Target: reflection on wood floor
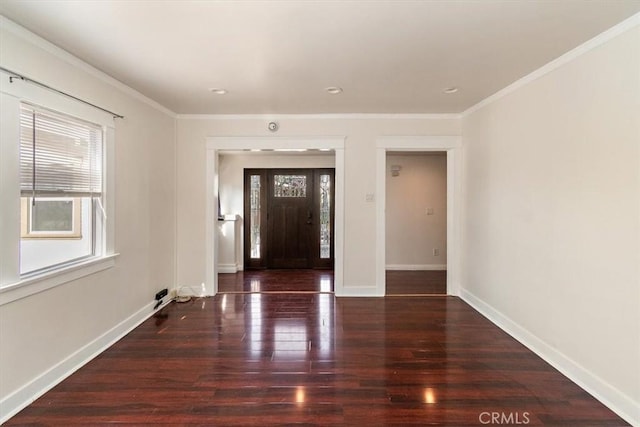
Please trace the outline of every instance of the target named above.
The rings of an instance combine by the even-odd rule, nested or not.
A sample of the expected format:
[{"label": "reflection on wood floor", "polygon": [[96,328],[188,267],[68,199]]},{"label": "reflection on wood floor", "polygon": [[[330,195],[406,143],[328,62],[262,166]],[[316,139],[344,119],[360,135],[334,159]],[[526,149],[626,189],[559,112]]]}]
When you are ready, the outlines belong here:
[{"label": "reflection on wood floor", "polygon": [[341,426],[428,425],[469,426],[486,424],[495,415],[511,424],[566,426],[621,426],[627,424],[595,399],[457,298],[336,298],[331,294],[306,293],[272,294],[222,294],[169,305],[9,421],[6,425],[208,425],[227,426],[274,425]]},{"label": "reflection on wood floor", "polygon": [[[236,273],[218,274],[218,291],[222,293],[255,293],[286,292],[334,292],[334,275],[332,270],[295,270],[286,269],[282,270],[248,270]],[[446,271],[386,271],[386,295],[446,295]]]},{"label": "reflection on wood floor", "polygon": [[386,271],[386,295],[447,295],[446,283],[447,271]]},{"label": "reflection on wood floor", "polygon": [[218,274],[218,292],[223,293],[246,293],[295,292],[333,292],[334,288],[334,275],[332,270],[318,270],[308,269],[302,270],[287,269],[283,270],[248,270],[236,273],[222,274]]}]

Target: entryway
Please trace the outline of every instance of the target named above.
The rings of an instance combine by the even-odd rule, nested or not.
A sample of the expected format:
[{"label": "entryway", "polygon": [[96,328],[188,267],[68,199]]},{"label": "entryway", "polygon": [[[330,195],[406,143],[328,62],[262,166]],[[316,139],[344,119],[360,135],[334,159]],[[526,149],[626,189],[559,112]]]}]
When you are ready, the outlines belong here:
[{"label": "entryway", "polygon": [[[244,268],[243,214],[243,168],[331,168],[335,170],[335,179],[332,183],[334,208],[333,229],[331,235],[333,241],[331,253],[333,260],[333,287],[336,295],[344,295],[344,216],[345,156],[344,152],[345,136],[289,137],[261,137],[207,137],[206,149],[207,171],[206,177],[207,187],[205,215],[206,219],[206,281],[202,285],[204,295],[214,295],[219,292],[218,285],[219,273],[237,273]],[[236,222],[235,227],[229,224]],[[234,239],[236,231],[238,238]]]},{"label": "entryway", "polygon": [[244,169],[244,269],[332,269],[334,261],[334,196],[333,185],[335,178],[334,169],[312,169]]}]

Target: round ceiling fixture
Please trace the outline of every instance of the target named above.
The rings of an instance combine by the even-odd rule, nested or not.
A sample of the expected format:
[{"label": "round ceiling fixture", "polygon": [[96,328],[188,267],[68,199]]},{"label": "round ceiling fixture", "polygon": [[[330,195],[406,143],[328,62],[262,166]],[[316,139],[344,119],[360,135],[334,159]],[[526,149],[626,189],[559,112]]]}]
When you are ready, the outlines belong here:
[{"label": "round ceiling fixture", "polygon": [[343,92],[343,89],[339,87],[328,87],[324,90],[330,94],[334,95],[339,94]]},{"label": "round ceiling fixture", "polygon": [[210,92],[211,92],[218,95],[222,95],[227,94],[228,91],[226,89],[220,88],[209,88]]},{"label": "round ceiling fixture", "polygon": [[447,94],[452,94],[458,92],[459,89],[456,87],[448,87],[443,90],[443,92]]},{"label": "round ceiling fixture", "polygon": [[277,122],[269,122],[268,125],[268,130],[272,132],[276,132],[278,130],[279,126]]}]

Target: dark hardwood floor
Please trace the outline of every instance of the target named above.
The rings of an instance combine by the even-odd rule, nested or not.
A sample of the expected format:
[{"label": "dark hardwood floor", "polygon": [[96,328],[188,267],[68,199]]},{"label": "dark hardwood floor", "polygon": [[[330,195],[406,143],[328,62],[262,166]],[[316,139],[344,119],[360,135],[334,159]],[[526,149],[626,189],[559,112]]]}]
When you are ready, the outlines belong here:
[{"label": "dark hardwood floor", "polygon": [[446,283],[447,271],[386,271],[386,295],[447,295]]},{"label": "dark hardwood floor", "polygon": [[247,270],[235,273],[218,274],[218,292],[225,293],[244,293],[251,292],[255,293],[284,292],[333,292],[333,270],[296,269],[277,269],[273,270]]},{"label": "dark hardwood floor", "polygon": [[457,298],[335,298],[333,294],[291,293],[235,293],[171,304],[7,422],[7,425],[196,425],[211,426],[254,425],[385,426],[426,425],[477,426],[495,418],[513,424],[564,426],[623,426],[625,422],[573,383]]},{"label": "dark hardwood floor", "polygon": [[[275,270],[248,270],[236,273],[218,274],[218,288],[220,293],[247,293],[294,292],[334,292],[333,270],[299,270],[277,269]],[[446,295],[446,271],[386,271],[386,295]]]}]

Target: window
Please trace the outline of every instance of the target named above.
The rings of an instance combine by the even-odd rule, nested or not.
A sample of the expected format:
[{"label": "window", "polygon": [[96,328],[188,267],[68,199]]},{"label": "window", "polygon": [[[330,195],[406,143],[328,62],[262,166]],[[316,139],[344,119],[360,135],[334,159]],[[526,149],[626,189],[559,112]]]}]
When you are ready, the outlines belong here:
[{"label": "window", "polygon": [[82,198],[45,198],[38,200],[36,204],[33,198],[21,197],[21,237],[27,239],[82,238],[82,232],[81,228],[82,220],[82,215],[81,211],[82,203]]},{"label": "window", "polygon": [[274,197],[306,197],[306,176],[302,175],[274,175]]},{"label": "window", "polygon": [[320,234],[319,238],[320,248],[320,259],[327,259],[331,258],[331,175],[327,174],[320,174],[320,202],[319,206],[320,210]]},{"label": "window", "polygon": [[260,219],[261,213],[260,199],[261,199],[260,187],[261,175],[250,175],[250,222],[251,226],[250,233],[250,257],[253,259],[259,259],[261,255],[260,244],[260,237],[261,223]]},{"label": "window", "polygon": [[101,254],[100,246],[102,223],[100,215],[102,205],[103,151],[103,128],[95,124],[28,104],[20,104],[20,170],[21,216],[20,275],[38,272]]}]

